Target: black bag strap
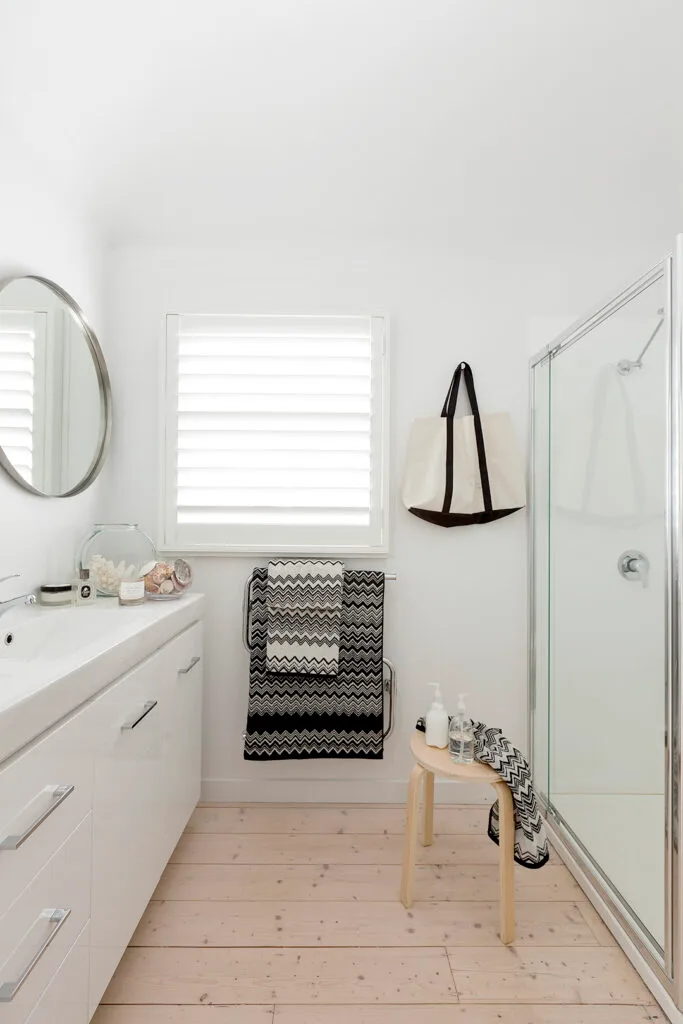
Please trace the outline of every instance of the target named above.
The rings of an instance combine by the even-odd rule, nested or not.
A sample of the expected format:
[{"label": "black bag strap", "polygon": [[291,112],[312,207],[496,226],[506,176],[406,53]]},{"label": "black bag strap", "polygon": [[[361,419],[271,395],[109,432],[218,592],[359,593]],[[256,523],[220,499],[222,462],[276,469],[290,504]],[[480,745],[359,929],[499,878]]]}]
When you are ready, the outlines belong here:
[{"label": "black bag strap", "polygon": [[464,378],[474,423],[475,434],[484,508],[488,512],[492,511],[492,501],[482,426],[471,366],[462,361],[455,370],[440,416],[447,419],[446,484],[442,513],[449,513],[453,494],[453,470],[454,420],[461,378]]},{"label": "black bag strap", "polygon": [[440,414],[442,418],[454,415],[457,402],[459,387],[463,369],[466,364],[461,363],[456,369],[454,373]]}]

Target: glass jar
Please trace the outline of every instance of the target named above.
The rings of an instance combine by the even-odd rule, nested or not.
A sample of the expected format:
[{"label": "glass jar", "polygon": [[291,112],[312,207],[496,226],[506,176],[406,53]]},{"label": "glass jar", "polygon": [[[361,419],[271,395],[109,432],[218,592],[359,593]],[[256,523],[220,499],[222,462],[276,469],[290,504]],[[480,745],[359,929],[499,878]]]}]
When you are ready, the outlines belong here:
[{"label": "glass jar", "polygon": [[87,569],[98,593],[105,596],[118,596],[121,581],[140,580],[156,561],[156,551],[152,540],[135,524],[95,524],[92,531],[82,544],[77,567],[78,572]]}]

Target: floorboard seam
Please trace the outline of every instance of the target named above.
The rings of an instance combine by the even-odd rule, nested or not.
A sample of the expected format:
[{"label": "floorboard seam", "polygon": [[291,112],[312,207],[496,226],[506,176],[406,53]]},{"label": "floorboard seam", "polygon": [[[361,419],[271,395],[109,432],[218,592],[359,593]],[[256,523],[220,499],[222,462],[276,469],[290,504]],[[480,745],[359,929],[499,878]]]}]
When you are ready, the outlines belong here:
[{"label": "floorboard seam", "polygon": [[447,961],[452,981],[453,987],[456,997],[456,1001],[459,1005],[462,1002],[460,993],[457,986],[454,973],[453,967],[451,963],[451,958],[448,952],[448,947],[443,947],[445,956]]}]

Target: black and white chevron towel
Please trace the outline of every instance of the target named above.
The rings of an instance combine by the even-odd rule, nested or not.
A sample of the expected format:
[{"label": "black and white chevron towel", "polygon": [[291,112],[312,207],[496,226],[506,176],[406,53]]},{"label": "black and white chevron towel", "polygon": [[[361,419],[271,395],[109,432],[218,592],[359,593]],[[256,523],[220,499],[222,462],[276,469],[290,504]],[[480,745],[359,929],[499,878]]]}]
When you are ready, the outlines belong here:
[{"label": "black and white chevron towel", "polygon": [[[526,758],[498,729],[489,727],[479,722],[473,722],[476,759],[491,766],[509,786],[513,798],[515,831],[514,860],[525,868],[539,868],[546,864],[549,858],[549,848],[545,826],[539,812],[533,787],[532,773]],[[490,809],[488,831],[489,836],[494,842],[499,843],[499,810],[497,800]]]},{"label": "black and white chevron towel", "polygon": [[343,583],[343,564],[339,561],[291,560],[273,560],[268,564],[267,595],[268,624],[267,629],[267,668],[269,672],[336,675],[338,670],[339,644]]},{"label": "black and white chevron towel", "polygon": [[244,753],[245,760],[262,761],[317,758],[350,758],[381,759],[383,755],[383,636],[384,574],[378,571],[344,570],[337,676],[296,673],[290,674],[268,672],[266,655],[268,622],[267,601],[268,574],[266,568],[258,568],[252,574],[251,652],[249,705]]}]

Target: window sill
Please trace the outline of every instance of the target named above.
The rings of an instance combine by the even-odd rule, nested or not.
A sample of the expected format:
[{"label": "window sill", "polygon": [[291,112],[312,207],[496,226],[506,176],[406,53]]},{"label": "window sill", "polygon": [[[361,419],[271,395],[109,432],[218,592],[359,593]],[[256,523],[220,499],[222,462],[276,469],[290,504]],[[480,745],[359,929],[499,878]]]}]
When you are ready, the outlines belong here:
[{"label": "window sill", "polygon": [[319,558],[333,555],[359,559],[386,558],[391,554],[388,546],[369,548],[335,547],[305,548],[286,546],[264,546],[214,545],[183,547],[158,546],[157,550],[160,555],[183,557],[244,557],[295,556],[303,558]]}]

